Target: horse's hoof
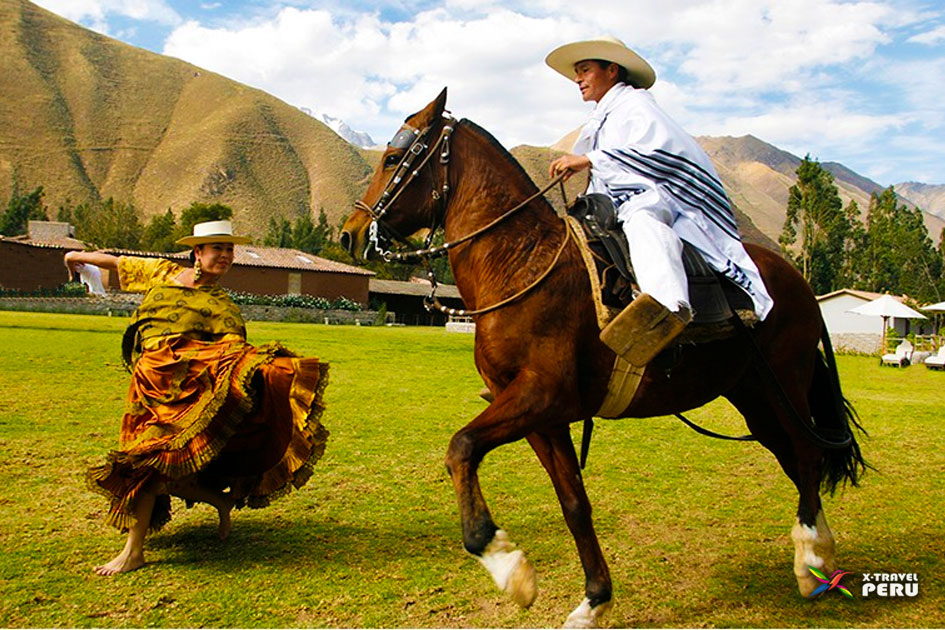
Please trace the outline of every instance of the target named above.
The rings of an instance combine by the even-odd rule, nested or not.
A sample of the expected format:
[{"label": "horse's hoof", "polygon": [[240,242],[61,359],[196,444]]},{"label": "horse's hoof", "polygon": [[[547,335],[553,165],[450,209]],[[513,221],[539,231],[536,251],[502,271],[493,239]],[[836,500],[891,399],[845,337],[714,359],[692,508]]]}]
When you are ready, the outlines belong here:
[{"label": "horse's hoof", "polygon": [[809,598],[811,594],[820,583],[810,574],[806,575],[799,575],[795,574],[800,595],[805,598]]},{"label": "horse's hoof", "polygon": [[537,596],[537,587],[536,572],[533,566],[521,550],[515,548],[515,544],[510,541],[507,534],[504,530],[497,530],[493,539],[477,559],[487,568],[499,588],[510,595],[519,606],[527,608],[533,603]]},{"label": "horse's hoof", "polygon": [[531,562],[522,554],[518,562],[510,576],[505,590],[520,607],[527,608],[531,606],[537,597],[537,585],[536,572]]},{"label": "horse's hoof", "polygon": [[602,603],[592,607],[589,599],[585,598],[582,602],[568,617],[563,627],[566,628],[598,628],[600,619],[610,608],[612,604],[611,600]]},{"label": "horse's hoof", "polygon": [[799,522],[795,523],[791,533],[795,546],[794,573],[797,581],[800,594],[805,598],[809,597],[820,584],[819,580],[810,572],[812,566],[828,577],[837,569],[833,537],[822,510],[817,515],[814,526],[805,525]]}]

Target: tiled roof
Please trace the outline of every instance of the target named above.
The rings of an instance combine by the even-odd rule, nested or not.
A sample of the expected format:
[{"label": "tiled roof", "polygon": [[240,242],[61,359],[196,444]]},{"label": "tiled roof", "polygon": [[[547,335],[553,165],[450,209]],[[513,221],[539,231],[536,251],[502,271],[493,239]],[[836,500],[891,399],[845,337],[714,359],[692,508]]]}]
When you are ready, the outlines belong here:
[{"label": "tiled roof", "polygon": [[15,243],[25,246],[49,249],[58,249],[83,250],[87,248],[87,244],[80,240],[68,237],[44,239],[43,241],[30,239],[24,236],[16,237],[8,237],[0,235],[0,241]]},{"label": "tiled roof", "polygon": [[[882,296],[883,294],[874,292],[850,289],[841,289],[822,295],[816,297],[817,301],[822,301],[844,294],[851,295],[869,301],[876,299]],[[893,298],[901,302],[905,299],[904,296],[898,296],[892,295]]]},{"label": "tiled roof", "polygon": [[376,274],[365,269],[319,257],[299,250],[282,248],[264,247],[252,245],[243,245],[236,247],[234,265],[240,265],[282,268],[300,270],[311,270],[332,273],[340,273],[369,276]]},{"label": "tiled roof", "polygon": [[[426,296],[430,293],[430,285],[429,281],[415,278],[410,281],[383,280],[372,278],[369,282],[369,292],[374,293],[397,295]],[[439,284],[437,290],[438,297],[454,298],[461,299],[460,293],[455,285],[443,284]]]}]

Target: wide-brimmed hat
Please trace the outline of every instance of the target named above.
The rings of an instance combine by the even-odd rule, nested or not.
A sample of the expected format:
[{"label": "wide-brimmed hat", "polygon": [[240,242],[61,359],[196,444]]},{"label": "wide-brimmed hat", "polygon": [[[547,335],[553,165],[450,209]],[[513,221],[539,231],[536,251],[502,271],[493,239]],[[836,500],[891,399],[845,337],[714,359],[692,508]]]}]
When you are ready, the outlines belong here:
[{"label": "wide-brimmed hat", "polygon": [[210,243],[226,243],[243,244],[251,242],[252,238],[241,236],[234,236],[232,232],[232,223],[228,220],[220,220],[198,223],[193,226],[193,235],[181,238],[175,242],[178,244],[192,246]]},{"label": "wide-brimmed hat", "polygon": [[547,65],[570,80],[575,78],[574,64],[583,60],[602,60],[616,63],[627,70],[629,80],[635,87],[646,89],[652,86],[656,79],[656,72],[646,61],[617,38],[609,36],[604,36],[594,39],[574,42],[560,46],[549,53],[545,60]]}]

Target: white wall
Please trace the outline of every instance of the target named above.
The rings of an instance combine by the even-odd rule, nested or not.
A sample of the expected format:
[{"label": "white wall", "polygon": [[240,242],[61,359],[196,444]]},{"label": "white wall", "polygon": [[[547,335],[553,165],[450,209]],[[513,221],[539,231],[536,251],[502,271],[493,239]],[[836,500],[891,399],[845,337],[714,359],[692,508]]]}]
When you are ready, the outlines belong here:
[{"label": "white wall", "polygon": [[[820,309],[835,349],[876,354],[880,353],[880,346],[882,342],[883,320],[882,316],[866,316],[848,311],[871,301],[851,294],[841,293],[835,296],[819,301]],[[906,333],[907,319],[889,318],[886,325],[893,328],[903,337]]]}]

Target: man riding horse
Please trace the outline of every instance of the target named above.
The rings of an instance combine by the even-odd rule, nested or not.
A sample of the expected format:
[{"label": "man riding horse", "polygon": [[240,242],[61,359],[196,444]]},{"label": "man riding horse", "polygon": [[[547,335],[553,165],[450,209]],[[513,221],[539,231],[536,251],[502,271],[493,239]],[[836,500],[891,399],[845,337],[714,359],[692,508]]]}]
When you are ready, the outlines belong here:
[{"label": "man riding horse", "polygon": [[[763,320],[773,305],[757,267],[741,243],[731,205],[712,163],[699,144],[658,106],[648,89],[657,79],[652,67],[617,38],[605,37],[558,46],[546,58],[547,65],[578,85],[584,100],[598,103],[582,129],[572,152],[553,160],[549,170],[552,177],[590,169],[589,193],[602,193],[612,200],[629,243],[631,262],[641,294],[610,324],[621,332],[615,336],[621,348],[611,346],[635,365],[644,365],[677,337],[692,319],[686,275],[682,260],[682,238],[694,246],[712,268],[724,274],[751,297],[757,316]],[[623,342],[630,337],[635,345],[624,351]],[[609,342],[606,329],[601,340]]]}]

